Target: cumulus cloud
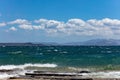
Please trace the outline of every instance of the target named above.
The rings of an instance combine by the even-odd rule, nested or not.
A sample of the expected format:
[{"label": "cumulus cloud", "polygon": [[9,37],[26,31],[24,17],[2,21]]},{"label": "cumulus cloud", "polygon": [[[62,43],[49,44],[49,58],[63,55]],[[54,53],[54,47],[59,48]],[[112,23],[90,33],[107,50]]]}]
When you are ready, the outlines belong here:
[{"label": "cumulus cloud", "polygon": [[114,19],[105,18],[105,19],[100,20],[92,19],[85,21],[81,19],[70,19],[66,22],[57,21],[55,20],[51,20],[43,19],[35,20],[35,23],[39,23],[39,25],[44,26],[46,32],[51,33],[63,33],[67,35],[67,34],[70,35],[74,35],[89,36],[107,36],[112,35],[110,36],[118,34],[119,31],[116,30],[120,30],[120,20]]},{"label": "cumulus cloud", "polygon": [[35,25],[25,24],[21,24],[23,25],[19,25],[19,28],[27,30],[40,30],[44,29],[44,26],[39,25]]},{"label": "cumulus cloud", "polygon": [[114,26],[120,26],[120,20],[116,19],[112,19],[106,18],[100,21],[105,25]]},{"label": "cumulus cloud", "polygon": [[[8,25],[13,25],[11,26],[15,25],[17,29],[30,30],[41,30],[47,32],[47,33],[56,34],[72,35],[85,36],[105,36],[103,37],[109,36],[120,35],[120,20],[116,19],[112,19],[106,18],[99,20],[95,19],[85,20],[87,21],[80,19],[76,19],[76,18],[74,19],[70,19],[67,21],[66,22],[62,21],[53,20],[43,19],[35,20],[30,22],[29,20],[21,19],[17,19],[13,21],[8,22],[7,26]],[[4,26],[7,24],[3,23],[0,23],[0,26]],[[15,29],[15,27],[10,28],[14,31]]]},{"label": "cumulus cloud", "polygon": [[44,26],[38,25],[33,25],[32,28],[36,30],[44,30],[46,28]]},{"label": "cumulus cloud", "polygon": [[40,25],[45,27],[48,28],[55,28],[60,25],[62,24],[62,22],[54,20],[41,19],[37,20],[35,20],[35,23],[39,23]]},{"label": "cumulus cloud", "polygon": [[6,26],[6,23],[2,22],[4,23],[0,23],[0,27]]},{"label": "cumulus cloud", "polygon": [[12,27],[8,29],[12,31],[17,31],[17,28],[13,27]]},{"label": "cumulus cloud", "polygon": [[16,20],[8,22],[8,24],[30,24],[30,22],[24,19],[16,19]]},{"label": "cumulus cloud", "polygon": [[33,30],[33,29],[32,25],[22,24],[23,25],[19,25],[19,28],[27,30]]}]

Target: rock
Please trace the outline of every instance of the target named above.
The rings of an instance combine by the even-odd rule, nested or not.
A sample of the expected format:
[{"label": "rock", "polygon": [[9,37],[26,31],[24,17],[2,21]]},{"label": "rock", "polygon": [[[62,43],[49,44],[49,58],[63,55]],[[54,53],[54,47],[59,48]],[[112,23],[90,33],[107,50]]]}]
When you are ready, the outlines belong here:
[{"label": "rock", "polygon": [[13,70],[2,69],[1,71],[0,69],[0,72],[13,72]]},{"label": "rock", "polygon": [[92,73],[89,71],[81,71],[78,73]]}]

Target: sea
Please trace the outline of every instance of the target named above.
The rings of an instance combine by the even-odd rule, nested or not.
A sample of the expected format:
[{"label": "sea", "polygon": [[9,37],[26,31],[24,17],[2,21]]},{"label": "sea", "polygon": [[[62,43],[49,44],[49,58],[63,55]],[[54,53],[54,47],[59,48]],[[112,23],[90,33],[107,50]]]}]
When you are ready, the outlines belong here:
[{"label": "sea", "polygon": [[[32,72],[36,70],[50,70],[67,71],[75,71],[88,70],[92,72],[91,74],[85,74],[88,76],[93,76],[102,77],[104,78],[109,76],[109,77],[120,78],[120,46],[1,46],[0,49],[0,79],[4,79],[4,80],[10,77],[18,76],[21,75],[25,75],[26,72]],[[3,70],[11,70],[11,72],[7,72]],[[111,74],[113,76],[110,76]]]}]

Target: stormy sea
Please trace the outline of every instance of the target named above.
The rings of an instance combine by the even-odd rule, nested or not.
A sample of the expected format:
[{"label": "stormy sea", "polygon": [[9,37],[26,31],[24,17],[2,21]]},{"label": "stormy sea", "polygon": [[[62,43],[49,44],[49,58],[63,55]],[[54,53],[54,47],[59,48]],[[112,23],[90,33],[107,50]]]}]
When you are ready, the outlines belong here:
[{"label": "stormy sea", "polygon": [[27,72],[31,72],[35,70],[57,70],[62,71],[66,70],[70,71],[75,70],[75,71],[84,70],[88,70],[92,72],[91,74],[84,74],[87,75],[92,76],[107,77],[111,75],[114,77],[120,78],[120,46],[1,46],[0,49],[0,79],[17,76],[26,74],[24,73]]}]

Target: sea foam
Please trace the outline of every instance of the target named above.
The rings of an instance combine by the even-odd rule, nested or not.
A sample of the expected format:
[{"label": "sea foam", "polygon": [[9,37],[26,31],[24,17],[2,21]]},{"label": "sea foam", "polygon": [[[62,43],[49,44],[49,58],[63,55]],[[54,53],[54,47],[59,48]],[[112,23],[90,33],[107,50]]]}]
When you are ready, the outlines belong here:
[{"label": "sea foam", "polygon": [[15,74],[11,74],[3,73],[1,74],[0,72],[0,80],[6,80],[10,77],[13,77],[17,75]]},{"label": "sea foam", "polygon": [[0,70],[4,70],[5,68],[5,70],[18,69],[24,69],[28,67],[46,67],[53,68],[58,66],[55,64],[45,63],[47,64],[38,64],[26,63],[28,64],[18,65],[2,65],[0,66]]},{"label": "sea foam", "polygon": [[[25,69],[28,67],[44,67],[53,68],[58,66],[55,64],[49,64],[51,63],[43,64],[38,64],[26,63],[28,64],[18,65],[1,65],[0,68],[1,72],[0,73],[0,80],[6,80],[11,77],[15,77],[21,75],[25,75],[26,72],[33,72],[33,70],[29,70],[31,71]],[[12,70],[10,72],[8,71],[7,73],[7,70]],[[5,71],[6,71],[6,72],[5,73]]]}]

